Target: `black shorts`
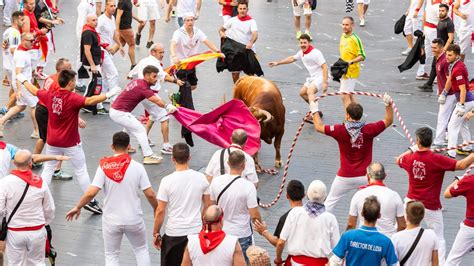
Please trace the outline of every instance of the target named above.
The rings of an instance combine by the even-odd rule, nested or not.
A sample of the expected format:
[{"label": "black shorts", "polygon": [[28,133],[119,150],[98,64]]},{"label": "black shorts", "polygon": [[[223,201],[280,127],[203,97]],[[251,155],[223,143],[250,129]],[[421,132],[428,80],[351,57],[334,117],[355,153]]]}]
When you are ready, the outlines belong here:
[{"label": "black shorts", "polygon": [[166,234],[162,236],[161,257],[161,265],[165,266],[169,265],[172,266],[177,265],[181,265],[182,260],[184,252],[188,242],[187,236],[180,236],[176,237],[168,236]]},{"label": "black shorts", "polygon": [[189,82],[191,86],[196,86],[198,81],[198,79],[196,75],[196,69],[191,69],[193,70],[180,70],[176,72],[176,75],[178,79]]},{"label": "black shorts", "polygon": [[48,111],[46,107],[38,103],[35,110],[35,114],[36,120],[38,124],[38,127],[40,139],[42,139],[45,144],[46,142],[47,136],[48,116]]}]

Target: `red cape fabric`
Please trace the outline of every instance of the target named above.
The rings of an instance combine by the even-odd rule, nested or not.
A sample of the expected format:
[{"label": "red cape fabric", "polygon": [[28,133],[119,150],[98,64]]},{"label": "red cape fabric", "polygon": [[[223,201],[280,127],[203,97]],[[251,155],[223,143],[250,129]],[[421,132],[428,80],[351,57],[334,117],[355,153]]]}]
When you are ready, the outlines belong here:
[{"label": "red cape fabric", "polygon": [[30,170],[12,170],[11,173],[12,174],[20,178],[30,185],[31,186],[39,188],[43,187],[42,186],[43,181],[41,177],[35,174]]},{"label": "red cape fabric", "polygon": [[246,131],[248,136],[247,142],[243,150],[250,155],[254,155],[260,148],[260,124],[241,100],[233,99],[228,102],[218,107],[212,111],[206,114],[202,114],[193,110],[182,107],[176,112],[172,114],[181,124],[189,130],[207,141],[223,148],[228,148],[231,144],[231,138],[232,132],[236,129],[242,129]]}]

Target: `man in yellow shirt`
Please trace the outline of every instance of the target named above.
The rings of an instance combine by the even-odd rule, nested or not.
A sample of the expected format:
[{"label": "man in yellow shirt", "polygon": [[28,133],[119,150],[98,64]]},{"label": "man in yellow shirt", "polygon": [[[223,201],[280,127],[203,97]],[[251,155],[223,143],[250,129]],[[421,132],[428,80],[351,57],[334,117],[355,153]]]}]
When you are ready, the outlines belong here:
[{"label": "man in yellow shirt", "polygon": [[[366,59],[365,52],[362,43],[360,39],[353,31],[354,19],[349,16],[345,16],[342,22],[342,29],[343,33],[340,40],[339,51],[340,49],[340,58],[348,63],[349,67],[347,73],[342,77],[341,81],[340,92],[354,92],[355,84],[360,73],[360,62]],[[355,102],[355,95],[344,95],[343,100],[344,108],[352,102]]]}]

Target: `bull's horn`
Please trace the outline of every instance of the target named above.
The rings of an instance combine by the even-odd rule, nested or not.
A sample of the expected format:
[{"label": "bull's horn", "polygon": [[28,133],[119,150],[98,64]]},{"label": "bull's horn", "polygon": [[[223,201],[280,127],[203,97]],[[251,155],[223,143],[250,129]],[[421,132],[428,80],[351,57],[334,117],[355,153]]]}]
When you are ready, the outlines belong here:
[{"label": "bull's horn", "polygon": [[266,117],[263,122],[264,123],[265,123],[271,120],[272,118],[272,116],[268,111],[260,109],[259,112]]}]

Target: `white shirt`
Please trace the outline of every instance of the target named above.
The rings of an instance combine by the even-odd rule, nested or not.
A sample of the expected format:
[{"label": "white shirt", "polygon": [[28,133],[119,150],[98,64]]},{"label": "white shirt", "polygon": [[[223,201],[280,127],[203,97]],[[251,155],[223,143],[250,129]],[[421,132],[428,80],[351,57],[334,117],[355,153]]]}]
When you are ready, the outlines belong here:
[{"label": "white shirt", "polygon": [[[245,168],[242,173],[242,177],[254,184],[258,183],[259,180],[257,175],[254,161],[252,157],[248,154],[242,151],[244,153],[246,160]],[[209,176],[216,177],[221,175],[221,160],[220,160],[222,149],[215,152],[211,158],[205,172]],[[229,153],[226,148],[223,160],[225,173],[230,173],[230,168],[227,162],[228,161]],[[230,152],[237,150],[241,150],[234,147],[230,147]]]},{"label": "white shirt", "polygon": [[319,77],[322,78],[323,74],[322,65],[326,63],[326,61],[322,53],[318,49],[314,48],[313,49],[313,50],[307,54],[303,54],[303,51],[301,50],[296,54],[292,57],[296,60],[301,60],[306,68],[310,74],[310,77],[313,78]]},{"label": "white shirt", "polygon": [[[405,264],[405,266],[410,266],[431,265],[432,259],[432,251],[438,250],[438,241],[436,235],[433,230],[429,229],[425,229],[416,247],[411,255]],[[411,247],[415,240],[419,232],[421,227],[418,227],[413,229],[406,229],[402,231],[395,233],[391,238],[393,244],[398,258],[401,260],[403,259]]]},{"label": "white shirt", "polygon": [[186,14],[184,13],[191,13],[195,14],[196,10],[196,0],[178,0],[176,6],[176,16],[178,17],[182,17]]},{"label": "white shirt", "polygon": [[468,16],[465,20],[460,18],[460,27],[466,29],[470,29],[471,31],[474,27],[474,4],[470,1],[468,2],[464,0],[461,0],[460,3],[459,11]]},{"label": "white shirt", "polygon": [[198,235],[188,235],[188,242],[187,246],[192,264],[193,265],[220,266],[233,266],[233,256],[238,238],[232,235],[226,234],[224,240],[213,250],[206,254],[203,253],[200,245],[200,241]]},{"label": "white shirt", "polygon": [[[8,227],[15,228],[30,227],[48,224],[52,222],[54,218],[55,206],[46,181],[44,179],[41,188],[30,186],[23,201],[17,210],[8,226]],[[26,185],[26,182],[14,175],[9,174],[0,180],[0,215],[6,213],[8,219],[11,213],[19,201],[22,195]]]},{"label": "white shirt", "polygon": [[[12,76],[16,77],[16,68],[22,68],[22,73],[26,79],[30,82],[32,81],[32,71],[31,54],[27,51],[16,49],[14,53],[14,57],[15,68],[12,72]],[[13,78],[11,82],[16,82],[15,78]]]},{"label": "white shirt", "polygon": [[226,36],[242,44],[246,45],[250,42],[253,32],[258,32],[256,21],[252,19],[246,21],[242,21],[236,16],[226,21],[226,22],[223,26],[226,30]]},{"label": "white shirt", "polygon": [[160,92],[161,86],[160,82],[164,82],[165,78],[167,74],[163,69],[162,64],[162,62],[155,57],[151,55],[148,56],[139,61],[137,65],[129,72],[128,77],[136,77],[140,79],[144,78],[143,74],[143,70],[146,66],[151,65],[156,67],[159,69],[158,76],[158,82],[154,85],[150,88],[156,92]]},{"label": "white shirt", "polygon": [[425,7],[426,22],[433,23],[431,24],[437,25],[439,21],[439,7],[440,3],[434,4],[431,3],[431,0],[427,0],[429,1],[424,1],[426,2]]},{"label": "white shirt", "polygon": [[6,144],[6,147],[2,150],[0,150],[0,179],[10,174],[11,164],[18,149],[17,147],[11,144]]},{"label": "white shirt", "polygon": [[[224,210],[224,224],[223,229],[225,232],[238,237],[239,238],[251,236],[252,232],[250,226],[250,215],[248,209],[258,207],[256,189],[254,185],[248,181],[242,178],[239,178],[223,193],[218,203],[218,205]],[[225,175],[214,177],[210,186],[210,197],[212,201],[217,201],[218,196],[221,192],[236,176],[234,175],[225,174]]]},{"label": "white shirt", "polygon": [[364,219],[361,213],[366,198],[373,195],[376,196],[381,206],[381,218],[377,219],[376,227],[378,231],[390,237],[392,235],[396,232],[397,226],[396,217],[404,217],[404,209],[402,200],[399,194],[385,186],[371,185],[356,192],[351,201],[349,215],[352,216],[357,216],[359,219],[359,224],[363,225]]},{"label": "white shirt", "polygon": [[113,39],[116,28],[115,20],[114,15],[110,18],[105,15],[107,14],[103,14],[98,17],[97,31],[100,37],[101,41],[101,43],[107,43],[112,46],[116,43]]},{"label": "white shirt", "polygon": [[207,39],[207,36],[199,29],[195,27],[193,29],[193,33],[194,33],[192,37],[189,36],[184,26],[176,30],[173,34],[172,41],[176,42],[175,50],[175,54],[178,59],[181,60],[194,55],[198,54],[199,45]]},{"label": "white shirt", "polygon": [[7,49],[3,50],[3,67],[8,70],[13,71],[14,71],[14,67],[13,54],[12,54],[10,49],[15,48],[19,45],[21,40],[21,36],[20,32],[16,29],[12,27],[9,27],[3,34],[3,42],[8,44],[9,47]]},{"label": "white shirt", "polygon": [[166,234],[169,236],[185,236],[199,233],[202,228],[201,211],[203,203],[202,199],[204,195],[209,195],[209,184],[204,174],[191,169],[183,171],[176,171],[162,179],[158,190],[157,199],[161,201],[167,202],[167,215],[168,219],[166,223]]},{"label": "white shirt", "polygon": [[280,234],[280,239],[285,240],[288,250],[288,254],[293,255],[303,255],[315,258],[321,258],[328,257],[332,250],[337,244],[340,238],[339,227],[335,216],[327,211],[316,217],[310,217],[304,207],[294,207],[289,213]]},{"label": "white shirt", "polygon": [[141,206],[140,195],[145,190],[151,187],[151,185],[146,171],[143,165],[133,160],[132,159],[126,171],[123,179],[120,183],[113,181],[105,175],[101,167],[98,167],[93,181],[91,185],[97,187],[103,191],[105,195],[103,210],[103,218],[108,224],[121,225],[135,225],[141,222],[143,214]]},{"label": "white shirt", "polygon": [[95,14],[96,12],[96,8],[95,3],[96,5],[96,0],[81,0],[81,1],[78,6],[77,9],[78,14],[76,22],[76,35],[79,41],[81,39],[82,29],[86,22],[88,14]]}]

